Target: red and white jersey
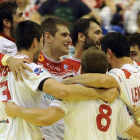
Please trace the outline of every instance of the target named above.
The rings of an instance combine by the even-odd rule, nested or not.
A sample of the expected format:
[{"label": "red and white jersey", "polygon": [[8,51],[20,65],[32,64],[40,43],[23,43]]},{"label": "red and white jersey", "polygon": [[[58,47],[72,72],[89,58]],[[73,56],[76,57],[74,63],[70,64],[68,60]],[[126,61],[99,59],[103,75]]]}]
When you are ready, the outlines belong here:
[{"label": "red and white jersey", "polygon": [[[11,101],[15,103],[20,106],[22,106],[28,108],[40,108],[41,106],[41,96],[44,93],[37,89],[40,83],[43,79],[51,77],[51,75],[45,71],[42,67],[32,62],[30,64],[26,64],[33,70],[33,74],[28,71],[26,71],[29,76],[29,78],[24,77],[24,75],[22,75],[24,79],[24,83],[19,80],[17,81],[16,82],[12,72],[10,71],[8,67],[0,67],[0,91],[1,89],[0,96],[0,140],[42,140],[44,136],[41,129],[38,127],[33,125],[18,117],[12,118],[8,117],[5,112],[4,110],[4,106],[3,102]],[[27,56],[23,55],[14,56],[17,58],[25,58],[29,59]]]},{"label": "red and white jersey", "polygon": [[116,68],[111,70],[110,72],[109,70],[109,74],[113,76],[117,81],[120,87],[121,92],[120,95],[120,96],[125,102],[128,106],[132,113],[133,111],[133,107],[138,106],[140,106],[140,63],[135,63],[137,62],[133,61],[134,63],[134,65],[126,64],[121,67],[121,69],[116,69]]},{"label": "red and white jersey", "polygon": [[43,53],[40,53],[39,58],[39,62],[37,63],[43,66],[43,67],[47,69],[47,71],[49,71],[53,78],[59,82],[60,82],[64,79],[68,77],[79,75],[81,74],[81,64],[80,60],[72,58],[73,57],[69,58],[63,60],[55,61],[50,58]]},{"label": "red and white jersey", "polygon": [[15,42],[13,38],[7,36],[7,35],[0,33],[0,52],[4,53],[2,54],[7,54],[13,56],[17,53],[17,48]]},{"label": "red and white jersey", "polygon": [[3,65],[1,61],[4,56],[4,54],[0,52],[0,66],[4,66]]},{"label": "red and white jersey", "polygon": [[99,99],[97,100],[85,100],[83,101],[79,100],[63,101],[54,100],[51,104],[50,106],[58,107],[59,108],[64,112],[65,116],[64,118],[65,122],[65,129],[64,140],[115,140],[117,139],[116,132],[116,128],[119,132],[124,133],[131,127],[132,127],[135,121],[134,120],[129,113],[125,105],[121,99],[116,99],[113,103],[109,104]]},{"label": "red and white jersey", "polygon": [[[58,80],[56,81],[60,82],[65,78],[71,76],[80,75],[81,73],[81,65],[80,61],[72,58],[70,58],[63,60],[55,61],[48,57],[43,53],[40,53],[39,58],[39,62],[37,63],[41,65],[48,71],[49,71],[53,79]],[[63,140],[64,136],[64,119],[60,120],[54,124],[50,126],[44,127],[42,127],[43,129],[44,134],[46,139],[49,140]],[[46,108],[49,107],[50,103],[55,99],[52,95],[44,94],[44,97],[42,99],[42,108]]]}]

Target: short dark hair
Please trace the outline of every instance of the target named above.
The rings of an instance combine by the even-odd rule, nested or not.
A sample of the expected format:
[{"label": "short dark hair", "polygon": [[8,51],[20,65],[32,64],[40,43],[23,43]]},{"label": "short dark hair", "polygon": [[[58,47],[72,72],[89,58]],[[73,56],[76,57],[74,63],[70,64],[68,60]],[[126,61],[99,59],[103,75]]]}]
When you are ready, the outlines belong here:
[{"label": "short dark hair", "polygon": [[138,46],[140,50],[140,33],[135,33],[133,34],[132,34],[128,37],[128,41],[130,45],[130,47],[134,46]]},{"label": "short dark hair", "polygon": [[81,62],[82,68],[84,73],[101,73],[105,74],[107,70],[108,64],[108,62],[106,54],[102,51],[98,49],[95,47],[90,47],[89,49],[85,50],[82,56]]},{"label": "short dark hair", "polygon": [[13,15],[15,15],[18,7],[17,3],[15,1],[9,2],[11,1],[5,1],[1,3],[0,4],[0,32],[3,32],[4,30],[3,20],[6,19],[12,22],[10,23],[13,23]]},{"label": "short dark hair", "polygon": [[55,36],[55,33],[58,31],[57,26],[58,25],[62,25],[68,27],[66,28],[70,28],[71,24],[67,21],[61,18],[53,16],[49,17],[48,17],[43,20],[41,24],[41,26],[43,30],[43,34],[46,34],[44,33],[48,32],[53,36]]},{"label": "short dark hair", "polygon": [[115,55],[117,58],[126,57],[130,57],[130,49],[129,44],[127,38],[127,37],[120,33],[116,32],[109,32],[111,33],[107,33],[103,38],[101,42],[101,47],[104,52],[107,53],[107,49],[111,49],[111,50]]},{"label": "short dark hair", "polygon": [[78,40],[78,33],[80,32],[86,35],[87,35],[89,27],[91,22],[93,22],[100,26],[100,24],[95,17],[91,16],[90,18],[81,18],[77,20],[74,24],[72,28],[71,35],[72,41],[74,46],[75,46]]},{"label": "short dark hair", "polygon": [[27,50],[29,50],[34,39],[34,38],[38,38],[37,39],[40,43],[40,38],[42,37],[43,33],[41,29],[41,26],[38,24],[32,21],[26,20],[27,21],[23,21],[18,24],[14,31],[15,41],[17,46],[17,50],[20,51],[24,49]]}]

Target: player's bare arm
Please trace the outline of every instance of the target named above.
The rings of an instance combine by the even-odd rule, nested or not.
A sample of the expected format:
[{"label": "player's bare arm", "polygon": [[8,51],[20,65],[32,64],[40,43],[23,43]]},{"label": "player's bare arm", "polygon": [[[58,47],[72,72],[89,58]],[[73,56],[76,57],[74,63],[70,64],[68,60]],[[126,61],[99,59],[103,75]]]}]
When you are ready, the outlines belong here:
[{"label": "player's bare arm", "polygon": [[[54,97],[62,99],[79,99],[83,100],[88,99],[97,99],[101,98],[102,99],[110,102],[114,101],[114,100],[118,95],[118,93],[116,89],[115,88],[113,89],[105,89],[107,90],[99,89],[87,88],[87,87],[76,85],[65,85],[56,81],[52,79],[48,79],[44,82],[43,87],[43,89],[42,89],[44,92],[54,96]],[[112,95],[112,97],[109,96]]]},{"label": "player's bare arm", "polygon": [[88,87],[103,88],[117,88],[117,90],[119,86],[118,83],[113,76],[106,74],[88,73],[89,74],[84,74],[77,76],[73,77],[69,77],[67,78],[63,81],[62,82],[62,83],[67,84],[81,84]]},{"label": "player's bare arm", "polygon": [[56,107],[50,107],[46,109],[36,108],[26,108],[18,106],[15,103],[9,102],[5,104],[5,108],[6,112],[9,117],[15,117],[17,116],[27,121],[28,122],[33,124],[37,126],[47,126],[51,125],[61,119],[65,116],[64,112],[60,109]]},{"label": "player's bare arm", "polygon": [[140,126],[136,121],[135,123],[131,128],[126,131],[126,133],[130,135],[130,136],[139,140],[140,140]]},{"label": "player's bare arm", "polygon": [[18,81],[18,79],[19,77],[22,82],[23,80],[21,73],[22,72],[28,79],[28,76],[25,70],[25,69],[31,72],[33,72],[31,68],[26,65],[25,63],[30,63],[30,61],[26,59],[21,59],[15,58],[11,56],[9,56],[6,60],[6,64],[8,65],[14,76],[16,81]]}]

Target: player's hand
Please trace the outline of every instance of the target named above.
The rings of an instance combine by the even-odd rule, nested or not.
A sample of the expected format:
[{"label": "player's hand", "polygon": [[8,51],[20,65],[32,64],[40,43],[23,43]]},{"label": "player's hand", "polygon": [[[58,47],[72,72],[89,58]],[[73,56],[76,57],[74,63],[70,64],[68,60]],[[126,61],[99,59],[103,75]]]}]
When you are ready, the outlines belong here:
[{"label": "player's hand", "polygon": [[134,114],[138,122],[139,120],[140,122],[140,106],[136,106],[138,107],[134,107],[134,108],[133,111],[134,109]]},{"label": "player's hand", "polygon": [[71,77],[68,77],[66,78],[62,81],[60,82],[66,85],[71,84],[75,84],[71,79]]},{"label": "player's hand", "polygon": [[16,116],[15,111],[17,108],[18,107],[15,103],[11,102],[7,102],[6,104],[5,102],[5,109],[7,116],[11,117],[15,117]]},{"label": "player's hand", "polygon": [[110,102],[114,102],[114,100],[118,97],[119,93],[117,89],[115,88],[112,88],[108,89],[104,90],[104,91],[101,98],[102,100]]},{"label": "player's hand", "polygon": [[26,59],[20,58],[15,58],[10,56],[7,60],[7,62],[6,62],[10,69],[14,75],[16,81],[18,81],[18,76],[22,82],[23,80],[21,73],[22,72],[28,79],[28,76],[26,72],[25,73],[25,69],[31,72],[33,72],[32,69],[25,64],[23,63],[30,63],[30,61]]}]

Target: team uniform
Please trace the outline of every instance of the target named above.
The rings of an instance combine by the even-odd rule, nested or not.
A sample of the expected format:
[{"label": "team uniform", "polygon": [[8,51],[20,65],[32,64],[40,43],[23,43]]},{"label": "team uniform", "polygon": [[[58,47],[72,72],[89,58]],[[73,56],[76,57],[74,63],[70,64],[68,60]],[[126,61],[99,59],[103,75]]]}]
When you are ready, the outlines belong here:
[{"label": "team uniform", "polygon": [[[43,66],[51,75],[53,79],[58,80],[56,81],[60,82],[67,77],[78,75],[82,74],[81,73],[81,65],[80,61],[73,58],[69,58],[64,60],[55,61],[48,57],[43,53],[40,53],[39,58],[39,60],[38,64]],[[48,140],[63,140],[64,136],[64,119],[60,120],[54,124],[50,126],[44,127],[42,127],[45,137]],[[42,99],[42,108],[47,108],[55,98],[52,95],[44,94],[44,97]]]},{"label": "team uniform", "polygon": [[[109,73],[111,75],[116,79],[120,87],[120,96],[127,105],[132,113],[133,113],[133,107],[138,106],[140,106],[140,65],[139,61],[137,64],[134,60],[133,63],[134,61],[134,65],[126,64],[121,67],[121,69],[116,69],[116,68],[111,70]],[[138,122],[139,123],[140,125],[140,122]]]},{"label": "team uniform", "polygon": [[134,120],[128,112],[126,107],[121,99],[116,99],[114,103],[109,104],[99,99],[97,100],[83,100],[85,101],[78,100],[64,101],[54,100],[51,104],[50,106],[58,107],[60,109],[64,112],[65,116],[64,118],[65,122],[65,131],[64,140],[115,140],[117,139],[116,134],[116,129],[123,134],[124,133],[133,126],[135,121]]},{"label": "team uniform", "polygon": [[[26,64],[33,70],[33,74],[28,71],[25,71],[30,75],[28,79],[23,75],[24,82],[19,81],[15,81],[14,77],[12,73],[9,69],[8,67],[0,67],[0,91],[1,89],[0,96],[0,140],[43,140],[44,136],[41,129],[38,127],[33,125],[18,117],[12,118],[8,117],[4,109],[4,104],[3,102],[11,101],[15,103],[20,106],[22,106],[28,108],[40,108],[41,106],[41,97],[44,93],[37,89],[40,83],[40,82],[46,78],[50,78],[51,76],[50,74],[45,71],[42,67],[32,62],[30,64]],[[18,58],[22,58],[29,59],[28,56],[23,55],[19,55],[15,57]]]},{"label": "team uniform", "polygon": [[4,54],[0,52],[0,66],[3,66],[2,61],[1,61],[4,56]]},{"label": "team uniform", "polygon": [[2,54],[7,54],[12,56],[16,56],[15,55],[17,52],[17,48],[15,42],[16,41],[12,38],[2,33],[0,33],[0,52],[4,53]]}]

